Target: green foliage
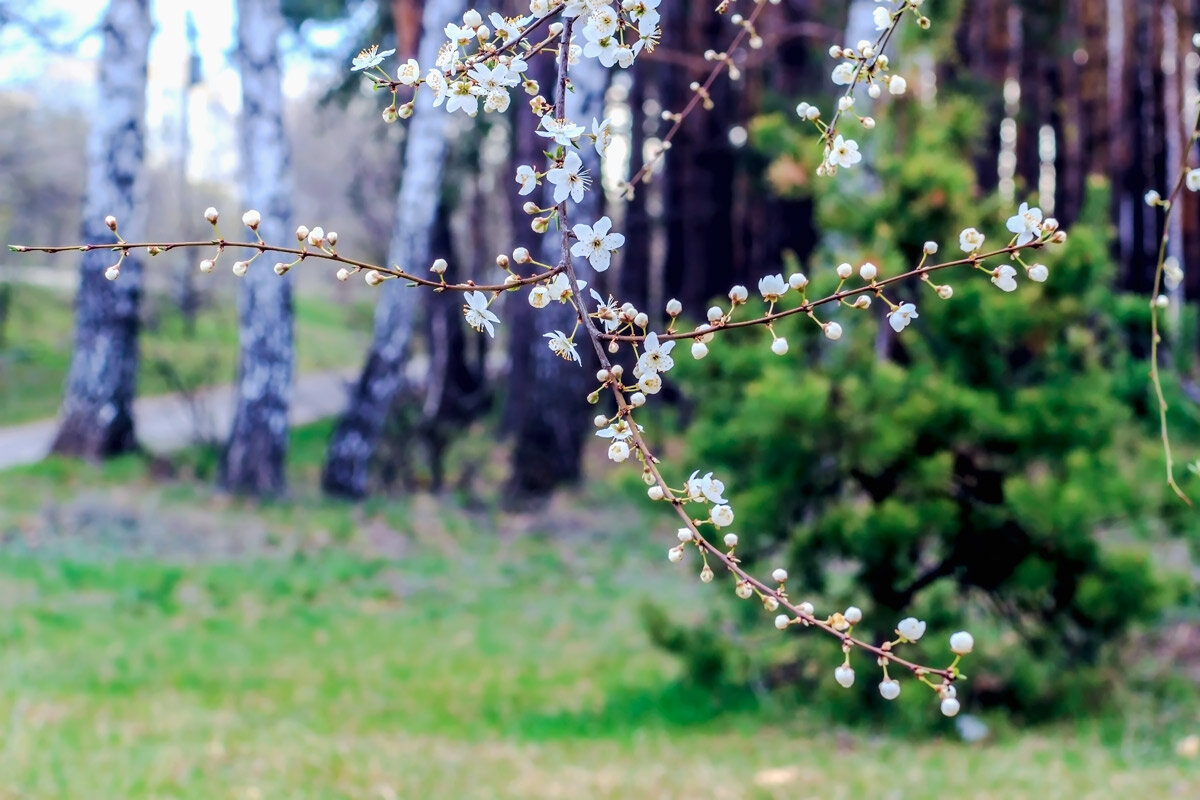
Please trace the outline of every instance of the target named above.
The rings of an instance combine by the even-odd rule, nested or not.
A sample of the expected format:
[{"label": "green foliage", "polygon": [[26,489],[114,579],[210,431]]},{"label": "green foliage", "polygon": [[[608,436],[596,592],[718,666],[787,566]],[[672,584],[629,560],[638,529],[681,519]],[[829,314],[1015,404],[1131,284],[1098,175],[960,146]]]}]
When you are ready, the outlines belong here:
[{"label": "green foliage", "polygon": [[[761,331],[721,340],[711,358],[682,368],[695,408],[689,437],[696,466],[714,470],[729,483],[745,553],[762,568],[785,562],[797,577],[792,596],[815,599],[825,614],[852,602],[865,608],[868,638],[889,638],[895,621],[909,614],[930,620],[930,653],[946,652],[940,633],[966,626],[980,633],[981,649],[968,666],[974,701],[1018,707],[1031,717],[1095,708],[1095,689],[1113,678],[1105,671],[1106,645],[1159,614],[1172,597],[1143,546],[1138,550],[1116,547],[1116,540],[1152,537],[1195,518],[1167,492],[1160,475],[1161,450],[1147,433],[1145,367],[1130,354],[1129,342],[1146,331],[1145,300],[1114,297],[1106,226],[1107,192],[1096,183],[1066,245],[1026,257],[1050,265],[1050,280],[1040,286],[1021,275],[1019,292],[1005,295],[981,273],[960,268],[932,276],[955,287],[948,302],[915,281],[888,296],[916,302],[921,317],[899,337],[883,321],[880,300],[870,312],[820,309],[821,318],[837,318],[848,333],[831,347],[806,318],[776,329],[793,342],[787,357],[771,356]],[[952,102],[888,133],[900,143],[895,153],[876,153],[877,180],[887,190],[859,194],[818,188],[818,215],[827,240],[811,266],[810,297],[822,296],[834,287],[832,263],[873,261],[885,277],[912,268],[926,239],[941,243],[945,258],[954,259],[959,231],[970,224],[989,234],[988,249],[1009,241],[999,200],[974,197],[974,176],[966,159],[976,127],[970,104]],[[755,127],[756,141],[789,158],[793,137],[774,119]],[[833,667],[829,644],[806,639],[789,658],[816,656]],[[873,680],[862,679],[862,695],[875,694]]]}]

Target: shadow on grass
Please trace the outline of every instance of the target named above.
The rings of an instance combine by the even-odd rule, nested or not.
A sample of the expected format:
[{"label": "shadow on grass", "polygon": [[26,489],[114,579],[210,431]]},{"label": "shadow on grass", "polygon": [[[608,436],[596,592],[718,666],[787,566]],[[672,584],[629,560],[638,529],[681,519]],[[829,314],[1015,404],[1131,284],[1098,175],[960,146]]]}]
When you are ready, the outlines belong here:
[{"label": "shadow on grass", "polygon": [[515,733],[532,740],[563,738],[623,738],[648,729],[662,730],[703,728],[753,714],[759,725],[777,706],[772,700],[763,700],[747,687],[730,685],[717,687],[702,686],[692,682],[676,681],[657,686],[623,688],[609,692],[603,706],[591,709],[533,714],[507,720],[503,726],[515,729]]}]

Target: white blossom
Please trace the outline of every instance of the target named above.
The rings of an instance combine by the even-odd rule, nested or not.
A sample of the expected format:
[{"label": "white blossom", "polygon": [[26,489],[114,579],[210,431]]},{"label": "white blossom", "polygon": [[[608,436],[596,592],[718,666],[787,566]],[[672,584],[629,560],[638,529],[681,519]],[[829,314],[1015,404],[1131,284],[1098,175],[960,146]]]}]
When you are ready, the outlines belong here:
[{"label": "white blossom", "polygon": [[1043,264],[1039,263],[1035,263],[1027,269],[1027,275],[1032,281],[1040,283],[1046,281],[1048,277],[1048,268]]},{"label": "white blossom", "polygon": [[768,301],[775,301],[788,292],[789,285],[784,279],[782,274],[766,275],[758,281],[758,288],[764,299]]},{"label": "white blossom", "polygon": [[836,85],[850,85],[854,80],[856,66],[850,62],[843,62],[835,67],[831,75],[832,82]]},{"label": "white blossom", "polygon": [[556,355],[568,361],[573,361],[581,364],[581,360],[575,345],[562,331],[556,330],[552,332],[543,334],[543,336],[549,340],[548,345],[551,351]]},{"label": "white blossom", "polygon": [[873,22],[877,31],[882,31],[887,29],[891,23],[891,12],[886,8],[878,5],[873,12]]},{"label": "white blossom", "polygon": [[893,330],[899,333],[909,325],[911,320],[919,317],[914,304],[910,302],[905,302],[898,306],[886,316]]},{"label": "white blossom", "polygon": [[554,187],[554,200],[556,204],[564,202],[568,196],[576,203],[581,202],[590,183],[590,179],[583,167],[583,162],[577,153],[571,151],[566,154],[562,166],[550,169],[547,174],[547,179]]},{"label": "white blossom", "polygon": [[595,138],[594,146],[596,151],[599,156],[603,157],[612,141],[611,120],[607,118],[600,122],[593,118],[592,123],[592,134]]},{"label": "white blossom", "polygon": [[555,143],[565,147],[570,146],[573,140],[585,132],[584,126],[576,124],[567,119],[555,119],[548,115],[541,118],[541,128],[535,132],[540,136],[551,138]]},{"label": "white blossom", "polygon": [[723,494],[725,487],[724,483],[718,479],[713,478],[710,472],[699,478],[699,470],[693,472],[686,484],[690,499],[698,501],[703,499],[715,504],[726,504]]},{"label": "white blossom", "polygon": [[898,623],[896,630],[899,635],[910,642],[917,642],[924,635],[926,628],[926,623],[914,617],[906,617]]},{"label": "white blossom", "polygon": [[1192,192],[1200,191],[1200,169],[1190,169],[1186,174],[1185,180],[1186,188]]},{"label": "white blossom", "polygon": [[844,139],[843,135],[838,135],[834,141],[827,160],[830,165],[848,168],[861,161],[862,156],[859,151],[857,141]]},{"label": "white blossom", "polygon": [[724,504],[720,504],[715,506],[711,509],[710,516],[713,523],[718,527],[726,527],[734,522],[734,513],[730,506]]},{"label": "white blossom", "polygon": [[979,250],[984,244],[985,236],[973,227],[969,227],[960,232],[959,241],[961,250],[966,253],[971,253]]},{"label": "white blossom", "polygon": [[1003,265],[996,268],[992,273],[991,282],[1003,291],[1008,292],[1016,291],[1017,285],[1015,278],[1016,274],[1015,268],[1010,265]]},{"label": "white blossom", "polygon": [[411,58],[397,69],[397,81],[408,86],[415,86],[420,80],[420,66],[416,60]]},{"label": "white blossom", "polygon": [[607,216],[603,216],[592,225],[578,224],[571,228],[577,240],[572,246],[570,251],[573,256],[587,258],[595,272],[604,272],[610,267],[612,254],[624,244],[625,238],[621,233],[610,233],[612,225],[611,219]]},{"label": "white blossom", "polygon": [[1043,217],[1042,211],[1038,208],[1030,208],[1028,203],[1021,203],[1017,213],[1006,221],[1006,228],[1017,236],[1015,243],[1018,246],[1023,246],[1041,235],[1041,224]]},{"label": "white blossom", "polygon": [[377,66],[387,57],[395,53],[394,49],[379,52],[377,44],[372,46],[361,51],[357,56],[352,59],[352,66],[351,71],[358,71],[371,68]]},{"label": "white blossom", "polygon": [[464,295],[465,304],[463,309],[466,322],[477,331],[485,330],[494,338],[495,333],[493,325],[500,322],[499,318],[488,309],[489,301],[487,295],[478,291],[471,291]]},{"label": "white blossom", "polygon": [[638,367],[643,374],[650,372],[660,373],[669,371],[674,365],[673,358],[669,355],[677,343],[673,340],[665,341],[660,343],[657,333],[651,332],[645,338],[643,351],[638,360]]}]

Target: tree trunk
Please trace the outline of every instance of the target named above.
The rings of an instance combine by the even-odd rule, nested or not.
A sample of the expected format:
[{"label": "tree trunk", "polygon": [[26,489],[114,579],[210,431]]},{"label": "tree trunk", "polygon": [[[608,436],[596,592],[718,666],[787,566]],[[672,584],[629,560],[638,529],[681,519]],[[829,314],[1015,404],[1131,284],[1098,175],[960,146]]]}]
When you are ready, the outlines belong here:
[{"label": "tree trunk", "polygon": [[[360,499],[367,493],[368,467],[392,404],[403,385],[415,315],[420,298],[417,290],[405,287],[401,281],[387,281],[383,286],[375,314],[374,338],[361,374],[351,391],[348,406],[339,421],[330,442],[322,474],[322,489],[331,495]],[[419,272],[431,262],[431,241],[440,192],[450,117],[443,108],[433,108],[423,99],[408,122],[404,170],[399,191],[388,261]],[[460,16],[465,8],[465,0],[426,0],[419,63],[426,67],[435,63],[437,52],[443,41],[445,23]]]},{"label": "tree trunk", "polygon": [[[53,452],[96,459],[130,451],[136,447],[132,406],[136,385],[138,357],[139,308],[142,291],[142,265],[136,253],[125,259],[118,281],[105,280],[105,269],[117,260],[110,251],[95,251],[85,254],[81,262],[74,339],[74,350],[61,411],[60,427],[52,447]],[[148,0],[112,0],[102,25],[104,45],[100,63],[96,117],[89,144],[89,165],[83,214],[82,239],[92,242],[112,241],[112,234],[104,224],[105,215],[115,215],[124,230],[141,230],[144,217],[137,209],[144,150],[144,126],[148,47],[152,30]]]},{"label": "tree trunk", "polygon": [[[509,417],[515,421],[515,436],[507,501],[518,506],[580,477],[583,440],[589,428],[590,408],[584,401],[594,372],[595,356],[585,337],[578,340],[582,365],[566,362],[551,352],[542,333],[559,330],[569,334],[574,328],[577,316],[571,305],[553,302],[546,309],[512,316],[511,362],[509,402],[515,404]],[[569,72],[574,90],[566,96],[565,115],[570,120],[589,126],[593,118],[602,119],[609,72],[594,59],[582,58]],[[603,213],[604,195],[600,180],[600,162],[593,147],[583,141],[578,152],[592,178],[592,185],[580,204],[569,204],[568,223],[592,225]],[[541,238],[541,261],[551,264],[561,263],[560,238],[553,229]],[[579,278],[589,284],[578,297],[584,307],[595,305],[587,291],[595,284],[595,274],[585,259],[572,261]],[[552,188],[547,182],[543,206],[553,206]],[[525,291],[513,298],[527,307]]]},{"label": "tree trunk", "polygon": [[[290,281],[273,273],[273,259],[264,254],[255,261],[243,279],[239,302],[240,347],[235,414],[220,468],[219,484],[229,491],[260,496],[276,495],[284,491],[288,428],[288,404],[294,359],[292,297]],[[241,191],[244,207],[261,212],[260,232],[268,241],[287,241],[292,223],[290,154],[283,121],[282,76],[278,40],[284,26],[279,0],[239,0],[237,32],[242,91],[242,115],[240,131]]]}]

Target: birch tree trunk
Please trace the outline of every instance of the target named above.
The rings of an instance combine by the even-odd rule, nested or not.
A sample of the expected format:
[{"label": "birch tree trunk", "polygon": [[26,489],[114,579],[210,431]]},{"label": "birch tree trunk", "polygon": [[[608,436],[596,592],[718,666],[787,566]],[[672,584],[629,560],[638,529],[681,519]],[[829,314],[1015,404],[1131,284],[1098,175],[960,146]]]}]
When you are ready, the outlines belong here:
[{"label": "birch tree trunk", "polygon": [[[273,271],[274,259],[266,255],[254,261],[243,280],[239,300],[240,349],[236,389],[236,408],[228,442],[223,453],[219,480],[223,489],[258,496],[279,494],[284,490],[288,429],[287,418],[293,366],[293,317],[291,284],[287,276],[279,277]],[[292,221],[290,155],[283,120],[282,73],[278,40],[284,26],[279,0],[238,0],[237,47],[242,87],[242,114],[240,130],[241,192],[244,207],[261,213],[260,233],[269,241],[288,241]],[[241,223],[230,219],[226,228]]]},{"label": "birch tree trunk", "polygon": [[[135,392],[138,360],[139,309],[142,292],[142,265],[136,253],[123,262],[119,280],[107,281],[104,272],[116,260],[111,252],[93,251],[82,256],[77,299],[73,354],[60,415],[60,426],[52,447],[53,452],[96,459],[130,451],[136,447],[132,404]],[[115,215],[124,231],[139,231],[144,227],[137,200],[143,164],[148,45],[152,32],[148,0],[112,0],[102,23],[103,42],[94,125],[89,142],[89,163],[83,213],[82,240],[94,242],[112,241],[112,233],[104,224],[105,215]]]},{"label": "birch tree trunk", "polygon": [[[339,421],[330,442],[322,472],[322,488],[327,494],[358,499],[366,494],[369,462],[374,454],[388,413],[403,384],[420,294],[397,280],[384,283],[375,313],[374,337],[359,378],[351,390],[347,408]],[[399,192],[387,262],[420,272],[431,263],[431,239],[440,195],[450,116],[444,109],[431,107],[426,93],[409,120],[405,150],[405,165]],[[459,18],[465,9],[465,0],[427,0],[424,10],[418,62],[425,68],[434,65],[446,22]]]},{"label": "birch tree trunk", "polygon": [[[578,348],[583,364],[567,363],[551,352],[542,333],[559,330],[569,334],[574,328],[577,314],[570,305],[553,302],[543,310],[512,316],[511,362],[509,403],[515,404],[507,417],[515,422],[515,440],[512,454],[508,501],[516,506],[544,495],[557,486],[576,481],[581,473],[581,454],[592,410],[583,400],[595,369],[595,357],[585,338]],[[567,119],[589,126],[593,118],[604,119],[604,98],[610,72],[592,58],[582,58],[571,69],[570,76],[574,91],[567,94],[565,109]],[[581,204],[569,204],[569,224],[593,224],[605,211],[599,159],[593,148],[585,144],[578,151],[593,181]],[[578,295],[584,307],[595,307],[588,290],[594,286],[596,277],[585,258],[572,260],[580,280],[588,281],[588,288]],[[552,232],[541,237],[541,262],[555,264],[561,261],[559,237]],[[553,187],[547,183],[543,206],[553,206]],[[515,297],[528,307],[523,293]]]}]

